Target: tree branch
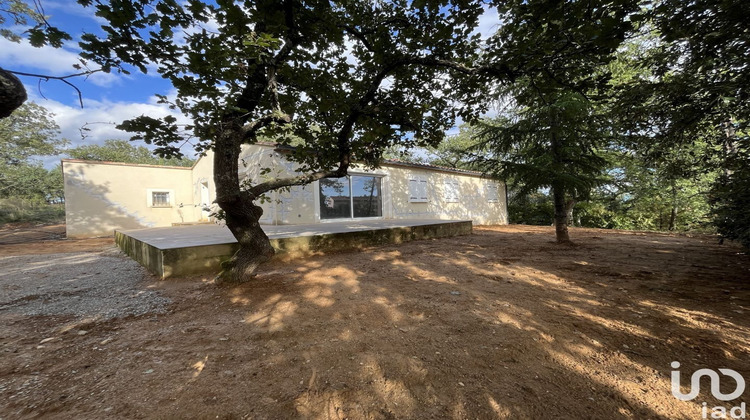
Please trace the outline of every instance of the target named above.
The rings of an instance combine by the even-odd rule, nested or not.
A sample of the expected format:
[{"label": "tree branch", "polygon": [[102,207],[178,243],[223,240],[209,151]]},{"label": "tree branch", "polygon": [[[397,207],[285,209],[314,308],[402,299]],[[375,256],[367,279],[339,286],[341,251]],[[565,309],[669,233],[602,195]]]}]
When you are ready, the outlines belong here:
[{"label": "tree branch", "polygon": [[274,123],[278,123],[282,124],[291,122],[291,118],[288,114],[284,114],[280,112],[276,112],[274,113],[268,114],[250,123],[244,125],[241,129],[243,140],[246,140],[254,137],[260,129]]},{"label": "tree branch", "polygon": [[30,73],[8,70],[6,69],[7,72],[18,75],[32,77],[36,77],[42,79],[46,81],[53,80],[59,80],[73,88],[77,93],[81,109],[85,106],[83,104],[82,93],[78,87],[66,80],[73,77],[88,76],[94,73],[102,71],[102,69],[92,70],[87,71],[68,75],[64,76],[54,76]]},{"label": "tree branch", "polygon": [[309,174],[300,175],[295,177],[291,177],[276,179],[259,184],[250,188],[247,192],[251,195],[253,199],[258,197],[266,192],[285,187],[301,185],[306,185],[317,180],[325,178],[336,178],[346,176],[348,168],[341,165],[337,169],[330,171],[320,171]]},{"label": "tree branch", "polygon": [[455,70],[468,75],[475,74],[480,70],[477,68],[470,67],[448,60],[429,57],[412,57],[404,60],[410,64],[415,64],[430,67],[443,67]]},{"label": "tree branch", "polygon": [[367,50],[371,52],[375,52],[374,48],[373,48],[371,43],[369,42],[365,36],[365,34],[354,27],[347,25],[340,25],[340,27],[355,38],[360,41]]},{"label": "tree branch", "polygon": [[451,69],[467,75],[479,75],[502,76],[506,78],[512,82],[518,77],[517,73],[502,63],[497,63],[489,64],[473,67],[468,66],[464,64],[444,59],[440,59],[431,57],[412,57],[405,59],[408,63],[432,67],[441,67]]},{"label": "tree branch", "polygon": [[[294,177],[281,178],[261,183],[250,188],[246,191],[254,198],[259,196],[266,192],[280,188],[298,185],[305,185],[320,179],[345,176],[351,163],[351,151],[349,139],[357,120],[363,113],[368,104],[373,100],[379,87],[391,71],[406,63],[407,62],[399,62],[383,68],[374,76],[369,88],[359,100],[352,108],[337,136],[337,146],[339,150],[339,165],[337,169],[330,171],[319,171],[311,174],[307,174]],[[270,115],[264,120],[269,122],[273,121],[273,116]],[[264,119],[260,119],[259,123]]]}]

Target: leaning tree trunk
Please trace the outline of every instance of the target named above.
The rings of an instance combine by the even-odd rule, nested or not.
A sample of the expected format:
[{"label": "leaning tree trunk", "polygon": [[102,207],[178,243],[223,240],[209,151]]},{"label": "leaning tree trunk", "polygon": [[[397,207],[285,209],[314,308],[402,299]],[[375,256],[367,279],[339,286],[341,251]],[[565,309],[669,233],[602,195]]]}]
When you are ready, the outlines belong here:
[{"label": "leaning tree trunk", "polygon": [[224,211],[226,224],[236,239],[239,245],[239,249],[229,260],[222,263],[222,270],[217,278],[217,282],[243,282],[249,280],[258,266],[267,261],[273,256],[275,251],[259,222],[263,212],[262,208],[254,203],[255,198],[240,188],[239,171],[239,157],[241,149],[241,136],[227,131],[222,139],[216,142],[214,153],[214,178],[216,186],[217,197],[216,201],[220,208]]},{"label": "leaning tree trunk", "polygon": [[259,220],[263,212],[262,208],[252,203],[244,203],[239,206],[239,211],[232,210],[226,213],[226,224],[239,243],[239,248],[233,256],[222,264],[222,271],[219,276],[220,282],[243,282],[251,278],[258,267],[269,260],[274,255],[275,251],[271,245],[269,239],[261,227]]},{"label": "leaning tree trunk", "polygon": [[556,239],[558,243],[569,243],[570,241],[568,230],[568,215],[564,189],[561,185],[557,184],[552,186],[552,190],[555,212],[555,225]]}]

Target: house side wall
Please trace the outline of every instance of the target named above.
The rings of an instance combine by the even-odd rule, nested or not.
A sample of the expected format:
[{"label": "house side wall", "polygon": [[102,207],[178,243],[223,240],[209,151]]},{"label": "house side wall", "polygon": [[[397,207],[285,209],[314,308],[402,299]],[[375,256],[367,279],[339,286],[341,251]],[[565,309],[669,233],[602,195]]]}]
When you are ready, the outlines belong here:
[{"label": "house side wall", "polygon": [[[508,224],[505,188],[505,183],[494,180],[455,173],[391,166],[386,166],[391,190],[392,217],[396,219],[416,219],[471,220],[477,225],[498,224]],[[420,179],[426,181],[427,202],[409,202],[409,181],[413,179]],[[449,185],[455,185],[455,200],[449,199]],[[489,190],[491,185],[495,186],[497,193],[492,195],[497,199],[489,201],[490,194]]]},{"label": "house side wall", "polygon": [[[503,182],[464,174],[390,165],[386,165],[374,170],[355,167],[349,169],[350,174],[376,175],[382,177],[383,219],[410,219],[473,220],[475,224],[508,224],[505,186]],[[261,205],[264,210],[261,224],[299,224],[320,222],[319,185],[317,181],[309,185],[292,187],[288,190],[270,192]],[[298,165],[287,160],[273,146],[261,145],[244,146],[240,159],[241,179],[251,179],[255,183],[276,178],[298,175]],[[427,181],[427,202],[409,202],[409,180],[416,177]],[[447,200],[446,183],[455,185],[457,200]],[[488,200],[488,185],[495,185],[497,200]],[[343,219],[330,219],[334,221]]]},{"label": "house side wall", "polygon": [[[192,183],[192,171],[188,168],[144,166],[68,161],[62,161],[64,180],[67,236],[73,238],[112,235],[115,229],[132,229],[165,226],[170,226],[174,223],[197,221],[200,216],[199,208],[195,207],[193,192],[190,187]],[[162,208],[149,207],[149,190],[172,191],[171,206]]]},{"label": "house side wall", "polygon": [[[115,229],[132,229],[169,226],[175,223],[191,223],[208,220],[208,213],[204,212],[202,204],[211,204],[215,198],[215,185],[213,179],[213,157],[211,151],[191,169],[185,168],[119,164],[62,160],[65,186],[67,232],[69,237],[85,237],[111,235]],[[473,220],[475,224],[507,224],[507,207],[504,183],[469,175],[386,164],[375,171],[353,166],[348,173],[381,176],[383,219],[412,219]],[[320,222],[320,206],[319,183],[315,182],[309,185],[269,192],[260,204],[264,208],[261,224],[306,224]],[[240,160],[240,179],[251,179],[255,183],[277,178],[298,175],[298,165],[289,161],[272,146],[262,145],[243,146]],[[426,181],[426,202],[410,202],[409,182],[416,178]],[[170,191],[172,206],[163,208],[150,206],[149,197],[152,190]],[[487,186],[496,185],[496,201],[488,200]],[[208,203],[203,203],[202,185],[208,186]],[[454,199],[449,199],[446,184],[455,194]]]}]

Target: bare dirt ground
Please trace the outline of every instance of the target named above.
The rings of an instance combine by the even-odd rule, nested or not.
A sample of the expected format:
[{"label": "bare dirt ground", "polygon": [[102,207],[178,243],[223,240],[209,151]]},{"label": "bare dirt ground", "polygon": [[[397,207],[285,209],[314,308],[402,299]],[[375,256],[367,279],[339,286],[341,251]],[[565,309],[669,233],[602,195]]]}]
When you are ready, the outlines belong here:
[{"label": "bare dirt ground", "polygon": [[[701,404],[732,406],[748,400],[749,391],[736,401],[724,403],[711,398],[706,381],[697,400],[682,403],[670,394],[671,361],[680,361],[684,386],[695,368],[732,368],[750,380],[750,258],[737,248],[717,245],[714,238],[578,229],[571,230],[577,246],[554,245],[551,227],[505,226],[477,228],[472,236],[415,242],[267,265],[255,280],[242,286],[217,288],[208,277],[134,283],[133,290],[155,291],[173,300],[167,312],[92,322],[71,315],[27,316],[0,310],[0,418],[168,418],[347,419],[634,418],[701,419]],[[0,248],[0,257],[6,252],[38,252],[38,243]],[[62,247],[55,252],[69,252],[70,241],[49,241],[43,248]],[[722,392],[734,391],[732,380],[724,380]],[[92,242],[101,249],[112,245]]]},{"label": "bare dirt ground", "polygon": [[113,243],[113,237],[86,239],[65,239],[65,224],[41,224],[19,223],[0,226],[0,255],[11,255],[48,254],[53,253],[98,251]]}]

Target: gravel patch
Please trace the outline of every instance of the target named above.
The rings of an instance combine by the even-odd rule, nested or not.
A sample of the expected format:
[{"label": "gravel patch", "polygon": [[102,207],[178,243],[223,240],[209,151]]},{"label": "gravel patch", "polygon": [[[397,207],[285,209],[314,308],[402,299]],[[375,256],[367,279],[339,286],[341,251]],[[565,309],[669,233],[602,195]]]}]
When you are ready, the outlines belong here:
[{"label": "gravel patch", "polygon": [[70,315],[101,320],[151,313],[165,313],[171,301],[154,291],[148,290],[146,280],[149,276],[145,269],[113,247],[101,252],[84,252],[37,255],[7,256],[0,257],[0,313],[14,313],[24,315]]}]

